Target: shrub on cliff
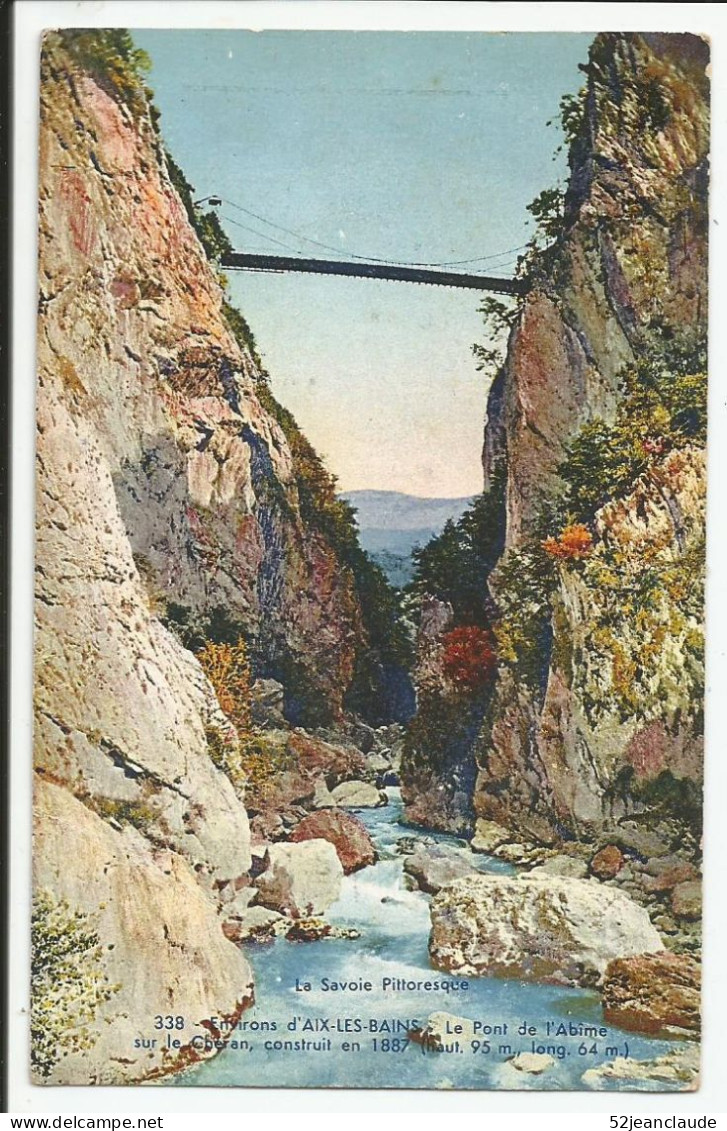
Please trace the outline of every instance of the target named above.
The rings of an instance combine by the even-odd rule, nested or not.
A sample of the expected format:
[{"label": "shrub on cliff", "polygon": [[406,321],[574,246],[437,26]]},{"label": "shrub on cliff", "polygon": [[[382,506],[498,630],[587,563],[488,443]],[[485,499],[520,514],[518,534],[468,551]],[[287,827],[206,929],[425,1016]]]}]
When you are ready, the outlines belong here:
[{"label": "shrub on cliff", "polygon": [[547,554],[557,560],[568,561],[579,560],[585,557],[590,553],[593,543],[592,535],[585,525],[579,523],[566,526],[557,537],[548,537],[542,542],[542,546]]},{"label": "shrub on cliff", "polygon": [[631,489],[636,479],[667,451],[693,443],[703,444],[706,440],[707,414],[707,387],[706,344],[703,340],[686,337],[653,348],[621,372],[621,398],[613,424],[597,419],[587,422],[569,445],[559,472],[565,484],[562,512],[563,522],[588,523],[598,509],[611,499],[621,497]]},{"label": "shrub on cliff", "polygon": [[505,467],[497,467],[490,490],[477,497],[457,522],[448,521],[440,534],[413,553],[414,579],[406,591],[418,602],[427,594],[450,604],[457,623],[488,627],[494,611],[487,584],[488,577],[503,550],[505,521]]},{"label": "shrub on cliff", "polygon": [[489,631],[473,626],[462,626],[447,633],[441,638],[442,650],[442,672],[456,689],[469,693],[478,691],[491,685],[495,675],[497,666],[494,638]]},{"label": "shrub on cliff", "polygon": [[136,47],[129,32],[122,28],[103,28],[85,29],[66,29],[59,33],[62,44],[76,64],[91,75],[97,83],[116,99],[128,105],[133,115],[137,116],[146,109],[148,92],[143,77],[151,68],[151,60],[146,52]]},{"label": "shrub on cliff", "polygon": [[34,897],[31,924],[31,1066],[42,1079],[47,1079],[59,1061],[70,1054],[92,1048],[97,1039],[91,1027],[100,1009],[120,988],[111,984],[104,971],[103,952],[98,933],[93,929],[89,917],[46,891],[37,891]]}]

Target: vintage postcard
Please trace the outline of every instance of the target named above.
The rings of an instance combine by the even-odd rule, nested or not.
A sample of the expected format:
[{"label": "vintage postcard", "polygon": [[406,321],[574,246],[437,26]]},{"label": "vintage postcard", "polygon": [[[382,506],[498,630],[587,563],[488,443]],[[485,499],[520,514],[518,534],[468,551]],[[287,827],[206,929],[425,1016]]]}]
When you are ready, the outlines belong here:
[{"label": "vintage postcard", "polygon": [[700,1020],[709,102],[709,43],[694,34],[58,29],[44,33],[41,62],[34,690],[35,728],[31,1077],[36,1084],[688,1092],[698,1087]]}]

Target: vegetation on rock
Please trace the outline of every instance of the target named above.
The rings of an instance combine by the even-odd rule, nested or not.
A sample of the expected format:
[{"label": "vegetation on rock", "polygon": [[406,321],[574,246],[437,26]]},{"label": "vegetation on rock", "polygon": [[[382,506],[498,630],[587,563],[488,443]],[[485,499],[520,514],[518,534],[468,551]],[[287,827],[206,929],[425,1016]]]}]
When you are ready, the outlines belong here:
[{"label": "vegetation on rock", "polygon": [[112,985],[104,972],[103,951],[99,936],[87,915],[72,909],[66,901],[58,899],[48,891],[37,891],[34,898],[31,925],[31,1062],[33,1070],[43,1079],[47,1079],[61,1059],[92,1047],[97,1038],[92,1026],[96,1021],[99,1009],[114,996],[120,987]]}]

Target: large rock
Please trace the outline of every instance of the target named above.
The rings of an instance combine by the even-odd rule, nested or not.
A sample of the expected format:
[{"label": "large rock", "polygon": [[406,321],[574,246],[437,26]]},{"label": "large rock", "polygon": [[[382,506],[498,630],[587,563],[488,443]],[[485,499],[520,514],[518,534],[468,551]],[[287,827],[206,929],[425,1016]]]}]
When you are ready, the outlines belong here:
[{"label": "large rock", "polygon": [[445,1011],[438,1011],[429,1015],[426,1024],[420,1028],[413,1027],[409,1032],[410,1037],[418,1043],[434,1051],[440,1051],[448,1044],[458,1039],[463,1042],[471,1041],[475,1036],[475,1024],[473,1020],[449,1013]]},{"label": "large rock", "polygon": [[365,772],[366,760],[361,751],[353,745],[335,744],[300,730],[292,733],[289,740],[289,749],[300,769],[316,776],[323,776],[330,788],[348,779],[356,778]]},{"label": "large rock", "polygon": [[700,920],[702,912],[702,887],[700,881],[691,880],[676,884],[672,892],[671,901],[672,910],[676,916],[690,920]]},{"label": "large rock", "polygon": [[657,954],[642,954],[614,960],[607,966],[602,989],[604,1016],[607,1021],[622,1028],[650,1034],[655,1037],[697,1037],[700,1026],[701,977],[699,964],[688,956],[664,952]]},{"label": "large rock", "polygon": [[[40,780],[35,787],[34,886],[36,894],[51,892],[53,901],[67,902],[68,912],[87,915],[90,929],[97,931],[103,957],[103,972],[116,990],[88,1022],[89,1048],[78,1047],[61,1059],[43,1083],[117,1085],[167,1073],[205,1054],[204,1049],[191,1048],[190,1041],[211,1035],[211,1018],[235,1019],[252,1000],[252,974],[242,953],[223,934],[214,903],[199,884],[192,868],[180,854],[155,848],[130,825],[118,831],[61,787]],[[181,1041],[180,1051],[164,1050],[160,1039],[152,1048],[135,1048],[135,1040],[153,1036],[152,1023],[156,1014],[183,1016],[186,1026],[173,1034]],[[231,1027],[215,1035],[223,1041],[235,1030]]]},{"label": "large rock", "polygon": [[346,808],[367,808],[380,807],[386,805],[388,801],[387,795],[368,782],[354,780],[344,782],[336,786],[331,792],[337,805]]},{"label": "large rock", "polygon": [[614,879],[624,867],[625,861],[624,855],[618,846],[612,844],[605,846],[598,851],[590,862],[590,869],[593,875],[602,880]]},{"label": "large rock", "polygon": [[613,1090],[613,1082],[617,1081],[628,1087],[636,1083],[643,1082],[654,1084],[652,1090],[662,1090],[663,1084],[676,1084],[681,1092],[696,1090],[699,1084],[699,1051],[694,1045],[677,1050],[671,1051],[663,1056],[647,1060],[618,1057],[611,1061],[586,1070],[582,1077],[582,1083],[595,1090]]},{"label": "large rock", "polygon": [[295,918],[321,915],[339,897],[343,870],[334,846],[326,840],[319,839],[290,844],[279,843],[269,846],[267,868],[254,880],[259,892],[258,903]]},{"label": "large rock", "polygon": [[349,874],[361,868],[374,863],[376,859],[376,852],[371,838],[362,822],[352,815],[337,809],[325,809],[304,818],[293,830],[289,838],[291,842],[300,842],[317,839],[326,840],[334,846],[345,874]]},{"label": "large rock", "polygon": [[557,876],[584,879],[588,873],[588,865],[585,861],[576,857],[563,854],[557,854],[531,870],[528,874],[532,876]]},{"label": "large rock", "polygon": [[475,832],[470,842],[470,846],[474,852],[491,853],[497,848],[511,839],[511,833],[501,825],[480,817],[476,819]]},{"label": "large rock", "polygon": [[611,959],[646,952],[663,950],[663,943],[644,910],[617,889],[607,888],[590,881],[569,878],[524,876],[512,879],[480,874],[455,881],[434,897],[430,908],[432,924],[429,947],[433,964],[441,968],[463,973],[586,986],[598,985]]},{"label": "large rock", "polygon": [[405,873],[413,877],[422,891],[435,895],[444,886],[455,880],[475,873],[477,870],[471,858],[466,852],[446,845],[437,844],[430,846],[422,846],[413,853],[406,856],[403,867]]}]

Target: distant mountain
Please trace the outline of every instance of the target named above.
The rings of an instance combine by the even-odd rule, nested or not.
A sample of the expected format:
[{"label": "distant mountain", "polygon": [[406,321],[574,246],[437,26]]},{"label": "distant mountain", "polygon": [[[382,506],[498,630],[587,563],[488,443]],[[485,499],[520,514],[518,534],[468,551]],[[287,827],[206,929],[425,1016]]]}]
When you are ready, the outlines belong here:
[{"label": "distant mountain", "polygon": [[411,553],[414,548],[425,544],[442,530],[448,519],[458,520],[473,500],[474,496],[455,498],[425,498],[392,491],[359,490],[340,493],[341,497],[355,508],[362,546],[381,567],[393,586],[402,587],[412,579],[413,567]]}]

